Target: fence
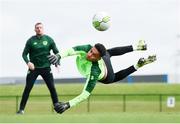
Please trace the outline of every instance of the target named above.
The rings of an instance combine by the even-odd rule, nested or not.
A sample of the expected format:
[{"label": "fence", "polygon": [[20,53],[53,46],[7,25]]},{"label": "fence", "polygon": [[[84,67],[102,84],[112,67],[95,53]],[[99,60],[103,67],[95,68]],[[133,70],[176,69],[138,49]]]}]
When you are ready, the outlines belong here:
[{"label": "fence", "polygon": [[[145,109],[156,109],[156,111],[160,112],[167,111],[167,108],[164,107],[167,102],[167,98],[170,96],[175,98],[176,100],[176,105],[173,110],[173,111],[178,112],[180,112],[180,94],[92,94],[87,100],[87,101],[83,103],[85,108],[87,112],[94,111],[95,111],[94,107],[98,108],[102,107],[104,104],[104,109],[110,106],[115,108],[113,109],[119,111],[120,109],[117,110],[117,108],[121,106],[122,109],[120,110],[123,112],[130,111],[139,108],[138,106],[142,106],[141,107],[144,105],[144,108],[142,108],[143,112]],[[17,112],[19,105],[19,101],[21,97],[22,96],[15,95],[13,96],[0,96],[0,113],[2,113],[2,108],[7,101],[2,99],[11,99],[11,98],[15,99],[15,109]],[[36,98],[35,100],[37,101],[41,98],[51,97],[48,95],[30,95],[30,98]],[[74,94],[68,95],[70,94],[66,95],[59,95],[59,97],[72,97],[78,96]],[[54,112],[51,102],[48,103],[48,104],[52,112]],[[153,105],[147,104],[149,103],[153,103],[153,104]],[[99,104],[98,107],[97,106],[97,104]],[[152,108],[149,106],[153,106]],[[157,103],[155,104],[154,104],[155,102]],[[107,96],[107,100],[106,98]],[[113,97],[113,101],[112,99]]]}]

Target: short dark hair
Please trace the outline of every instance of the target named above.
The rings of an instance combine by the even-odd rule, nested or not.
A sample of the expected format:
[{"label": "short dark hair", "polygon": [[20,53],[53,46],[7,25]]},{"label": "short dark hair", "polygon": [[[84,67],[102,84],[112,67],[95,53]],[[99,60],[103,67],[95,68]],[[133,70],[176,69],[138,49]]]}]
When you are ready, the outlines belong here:
[{"label": "short dark hair", "polygon": [[35,25],[35,27],[38,25],[42,25],[42,23],[41,22],[37,22]]},{"label": "short dark hair", "polygon": [[97,43],[97,45],[96,43],[94,47],[99,51],[101,57],[105,55],[106,53],[106,49],[104,45],[100,43]]}]

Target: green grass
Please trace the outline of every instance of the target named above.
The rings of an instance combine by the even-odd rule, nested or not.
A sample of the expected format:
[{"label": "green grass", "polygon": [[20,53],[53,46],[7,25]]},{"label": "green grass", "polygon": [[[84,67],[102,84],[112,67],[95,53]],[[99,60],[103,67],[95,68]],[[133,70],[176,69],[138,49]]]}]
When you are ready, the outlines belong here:
[{"label": "green grass", "polygon": [[[105,85],[105,84],[98,83],[93,91],[93,94],[139,94],[154,93],[158,94],[163,93],[179,93],[180,85],[178,84],[171,84],[153,83],[145,83],[133,84],[117,83]],[[56,84],[57,92],[60,94],[58,95],[65,94],[78,94],[82,91],[84,84]],[[0,95],[22,95],[23,89],[24,89],[24,85],[1,85],[0,88]],[[49,92],[45,84],[41,85],[35,85],[32,90],[31,95],[36,94],[40,95],[49,94]]]},{"label": "green grass", "polygon": [[[90,112],[87,112],[88,108],[87,107],[88,103],[89,102],[85,101],[74,107],[70,109],[61,115],[57,114],[53,112],[51,98],[49,97],[49,92],[46,85],[35,85],[32,90],[31,94],[26,107],[25,113],[22,117],[15,114],[16,110],[16,101],[15,97],[0,98],[0,123],[9,123],[13,122],[17,123],[22,122],[27,122],[31,123],[35,122],[39,123],[40,122],[48,123],[55,122],[53,123],[62,122],[67,122],[71,123],[75,122],[79,123],[83,122],[94,123],[111,123],[115,122],[128,123],[146,123],[144,122],[153,123],[171,123],[180,122],[180,96],[175,96],[176,100],[176,106],[173,108],[167,108],[166,103],[167,97],[166,95],[162,97],[162,112],[159,112],[159,96],[144,96],[143,94],[175,94],[179,94],[180,84],[171,84],[153,83],[129,84],[117,84],[103,85],[105,84],[97,84],[90,98]],[[84,84],[58,84],[56,86],[60,101],[67,101],[71,99],[76,96],[62,96],[65,95],[72,94],[76,95],[81,93]],[[25,85],[0,85],[0,96],[12,96],[16,95],[21,96]],[[126,96],[126,112],[123,112],[123,96],[116,94],[142,94],[141,96]],[[34,95],[48,95],[47,97],[30,97]],[[97,93],[101,96],[96,96]]]},{"label": "green grass", "polygon": [[40,115],[35,114],[31,115],[30,114],[22,115],[1,115],[0,118],[0,122],[6,123],[7,122],[12,122],[21,123],[19,122],[28,123],[26,122],[34,123],[34,122],[38,123],[42,122],[40,123],[67,123],[65,122],[72,123],[115,123],[158,123],[176,123],[180,122],[180,113],[88,113],[84,114],[79,113],[75,114],[64,114],[60,115],[56,114]]}]

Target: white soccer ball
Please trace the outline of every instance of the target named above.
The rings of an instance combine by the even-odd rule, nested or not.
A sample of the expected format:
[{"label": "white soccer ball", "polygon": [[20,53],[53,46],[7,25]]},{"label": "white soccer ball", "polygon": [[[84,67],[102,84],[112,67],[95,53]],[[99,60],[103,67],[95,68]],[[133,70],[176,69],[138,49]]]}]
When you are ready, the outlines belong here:
[{"label": "white soccer ball", "polygon": [[103,12],[99,12],[95,14],[92,21],[94,28],[98,30],[99,31],[103,31],[107,30],[110,26],[110,17],[107,13]]}]

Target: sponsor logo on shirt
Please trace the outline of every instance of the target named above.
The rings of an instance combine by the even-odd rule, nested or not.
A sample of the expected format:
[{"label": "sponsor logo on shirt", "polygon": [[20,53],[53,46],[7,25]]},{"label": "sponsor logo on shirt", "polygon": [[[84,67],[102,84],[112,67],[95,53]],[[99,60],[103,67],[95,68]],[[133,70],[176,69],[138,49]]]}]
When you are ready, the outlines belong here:
[{"label": "sponsor logo on shirt", "polygon": [[37,45],[37,42],[34,42],[33,45]]}]

